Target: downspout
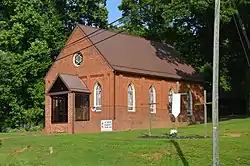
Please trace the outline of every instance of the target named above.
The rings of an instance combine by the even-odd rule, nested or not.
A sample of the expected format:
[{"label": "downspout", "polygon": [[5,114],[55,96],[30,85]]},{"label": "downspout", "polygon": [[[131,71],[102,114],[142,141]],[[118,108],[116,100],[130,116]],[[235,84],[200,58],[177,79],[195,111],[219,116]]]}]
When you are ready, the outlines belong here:
[{"label": "downspout", "polygon": [[116,120],[116,80],[115,82],[116,78],[116,73],[117,72],[113,71],[114,77],[114,113],[113,111],[114,115],[113,119]]},{"label": "downspout", "polygon": [[73,91],[72,96],[72,134],[76,133],[75,132],[75,129],[74,131],[75,128],[74,129],[75,120],[75,94]]}]

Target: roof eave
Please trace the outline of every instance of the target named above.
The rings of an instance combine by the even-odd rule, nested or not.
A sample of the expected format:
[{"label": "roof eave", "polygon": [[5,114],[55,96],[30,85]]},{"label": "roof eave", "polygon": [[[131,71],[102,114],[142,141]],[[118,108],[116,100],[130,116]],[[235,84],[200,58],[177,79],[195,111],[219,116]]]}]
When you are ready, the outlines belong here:
[{"label": "roof eave", "polygon": [[169,79],[177,81],[185,81],[197,83],[203,84],[204,82],[205,81],[201,79],[197,79],[188,77],[181,77],[181,75],[178,79],[178,77],[171,77],[163,76],[148,74],[143,74],[135,72],[131,72],[119,70],[114,70],[113,73],[116,74],[123,74],[121,73],[128,74],[132,74],[140,76],[151,77],[157,78],[160,79],[166,79],[170,80]]}]

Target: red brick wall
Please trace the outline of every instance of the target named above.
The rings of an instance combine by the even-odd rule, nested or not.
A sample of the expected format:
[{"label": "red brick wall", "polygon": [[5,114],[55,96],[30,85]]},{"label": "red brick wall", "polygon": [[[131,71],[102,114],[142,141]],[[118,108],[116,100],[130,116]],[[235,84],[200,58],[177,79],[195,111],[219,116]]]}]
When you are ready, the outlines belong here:
[{"label": "red brick wall", "polygon": [[[136,129],[144,129],[148,128],[149,124],[149,105],[148,107],[149,99],[149,90],[150,86],[154,85],[156,92],[156,114],[151,114],[152,122],[152,127],[158,128],[169,127],[173,127],[172,116],[168,112],[168,99],[169,91],[172,87],[176,93],[177,87],[176,81],[165,80],[148,78],[135,76],[134,77],[126,75],[117,75],[116,78],[116,106],[116,116],[115,129],[119,130]],[[191,83],[185,82],[179,82],[179,92],[185,93],[190,88],[192,93],[193,99],[193,103],[203,103],[203,88],[198,84]],[[136,104],[135,112],[128,112],[127,104],[128,102],[127,91],[128,85],[132,82],[135,89],[135,100],[136,98],[135,106]],[[187,125],[186,108],[186,97],[182,97],[182,111],[178,119],[179,122],[178,125]],[[198,106],[194,106],[193,110],[195,121],[203,121],[203,107]]]},{"label": "red brick wall", "polygon": [[[61,52],[58,58],[51,67],[47,74],[45,78],[45,82],[46,86],[45,91],[46,92],[52,84],[56,77],[58,73],[72,74],[76,74],[82,79],[89,89],[92,92],[96,82],[99,82],[102,87],[103,95],[103,99],[102,104],[108,106],[113,104],[114,99],[112,99],[113,95],[113,88],[109,88],[113,86],[113,74],[111,69],[108,64],[94,47],[90,47],[86,49],[81,50],[83,57],[83,63],[78,67],[74,66],[73,61],[73,54],[81,49],[93,44],[85,38],[71,45],[69,44],[83,37],[84,33],[77,27],[69,38],[67,42],[66,46]],[[71,132],[72,127],[69,120],[69,126],[70,127],[65,127],[65,124],[51,124],[51,100],[50,96],[46,95],[45,118],[45,132],[54,132],[58,131],[63,132]],[[98,121],[101,119],[106,118],[110,119],[113,115],[112,114],[114,111],[109,110],[112,109],[108,107],[100,112],[90,112],[91,119]],[[75,130],[80,131],[83,129],[86,130],[86,125],[90,122],[83,122],[80,126],[78,121],[75,126]],[[93,106],[93,92],[90,95],[90,106]],[[69,99],[69,107],[70,109],[72,104]],[[73,96],[69,96],[70,99]],[[71,118],[69,113],[69,119]],[[100,124],[97,128],[99,129]],[[84,123],[84,128],[82,127]],[[95,129],[91,127],[91,129]]]},{"label": "red brick wall", "polygon": [[[53,82],[58,73],[77,74],[85,83],[91,92],[90,97],[90,107],[93,106],[93,89],[96,82],[99,82],[102,88],[102,112],[92,112],[90,108],[90,121],[84,122],[75,122],[72,128],[73,94],[68,94],[68,104],[69,108],[68,119],[68,124],[51,124],[51,100],[50,96],[46,95],[45,126],[45,132],[73,132],[72,129],[76,132],[96,132],[100,131],[100,120],[113,120],[113,129],[116,131],[132,129],[147,129],[149,125],[148,103],[149,97],[149,88],[152,84],[156,90],[156,102],[158,103],[156,107],[156,114],[152,114],[152,126],[156,128],[168,127],[172,127],[171,117],[168,113],[168,92],[171,87],[176,89],[176,82],[164,80],[122,75],[114,75],[108,64],[94,47],[90,47],[81,51],[84,57],[83,62],[78,68],[73,65],[73,53],[92,44],[88,40],[84,39],[74,44],[66,47],[61,53],[58,60],[53,64],[45,79],[46,85],[46,92]],[[197,84],[191,84],[180,82],[180,92],[185,91],[190,87],[192,90],[194,100],[193,103],[198,102],[202,102],[203,98],[202,95],[203,91],[201,86]],[[127,89],[130,82],[134,83],[135,91],[136,107],[135,112],[128,112],[127,105]],[[79,28],[76,28],[69,39],[66,45],[71,43],[82,37],[83,33]],[[195,117],[196,120],[202,120],[202,107],[194,107]],[[180,115],[179,121],[185,121],[185,108],[183,107],[182,115]],[[114,107],[114,82],[115,84],[115,110]],[[186,122],[180,122],[179,125],[186,125]]]}]

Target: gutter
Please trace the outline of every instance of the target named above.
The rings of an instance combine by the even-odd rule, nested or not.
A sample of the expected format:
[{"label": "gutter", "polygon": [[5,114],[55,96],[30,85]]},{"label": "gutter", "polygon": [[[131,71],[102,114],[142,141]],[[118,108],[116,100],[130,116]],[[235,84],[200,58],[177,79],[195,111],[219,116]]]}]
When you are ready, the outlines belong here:
[{"label": "gutter", "polygon": [[158,75],[145,74],[134,72],[126,71],[116,70],[116,73],[118,73],[118,72],[122,74],[133,74],[138,76],[142,76],[152,78],[162,79],[166,80],[179,81],[189,82],[203,84],[204,82],[204,80],[200,79],[193,78],[181,76],[179,78],[171,77],[160,76]]}]

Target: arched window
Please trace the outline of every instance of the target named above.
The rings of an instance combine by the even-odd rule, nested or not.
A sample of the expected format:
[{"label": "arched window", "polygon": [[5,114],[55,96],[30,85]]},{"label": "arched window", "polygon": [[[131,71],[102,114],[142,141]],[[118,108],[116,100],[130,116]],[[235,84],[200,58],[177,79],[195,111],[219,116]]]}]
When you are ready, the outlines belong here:
[{"label": "arched window", "polygon": [[192,107],[192,94],[190,90],[188,90],[187,95],[187,113],[188,115],[192,115],[193,112]]},{"label": "arched window", "polygon": [[150,109],[151,113],[156,113],[156,91],[154,87],[152,85],[149,90],[149,99]]},{"label": "arched window", "polygon": [[172,113],[172,104],[173,98],[174,90],[171,88],[169,92],[169,99],[168,97],[169,101],[169,106],[168,104],[169,113]]},{"label": "arched window", "polygon": [[96,83],[94,87],[94,105],[96,109],[96,111],[101,111],[102,97],[102,89],[99,83]]},{"label": "arched window", "polygon": [[135,90],[133,84],[131,84],[133,83],[129,84],[128,89],[128,111],[135,111]]}]

